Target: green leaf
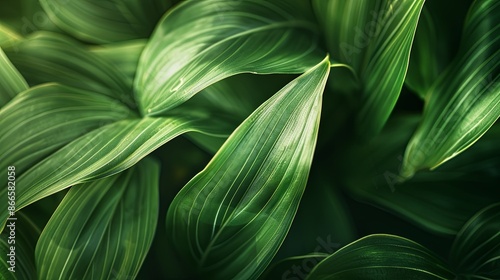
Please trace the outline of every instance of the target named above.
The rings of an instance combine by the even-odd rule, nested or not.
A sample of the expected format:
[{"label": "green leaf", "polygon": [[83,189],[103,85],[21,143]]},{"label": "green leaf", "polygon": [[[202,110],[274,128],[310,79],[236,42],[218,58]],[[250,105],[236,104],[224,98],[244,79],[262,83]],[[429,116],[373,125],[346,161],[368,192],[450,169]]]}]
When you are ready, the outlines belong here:
[{"label": "green leaf", "polygon": [[72,187],[56,210],[40,236],[36,249],[36,260],[39,279],[134,279],[137,275],[152,242],[157,224],[159,205],[159,193],[158,189],[160,168],[157,162],[146,158],[130,169],[117,175],[85,184]]},{"label": "green leaf", "polygon": [[468,221],[457,235],[452,247],[450,261],[460,276],[460,279],[500,279],[500,203],[495,203],[481,210]]},{"label": "green leaf", "polygon": [[473,0],[443,0],[441,1],[427,1],[422,12],[418,25],[412,49],[408,71],[405,82],[406,85],[423,99],[424,99],[432,85],[439,76],[450,64],[457,53],[462,30],[458,28],[463,26],[466,14]]},{"label": "green leaf", "polygon": [[171,0],[128,0],[124,1],[104,0],[39,0],[42,6],[52,21],[56,23],[64,31],[81,40],[98,44],[142,38],[147,38],[153,29],[155,24],[161,16],[175,1]]},{"label": "green leaf", "polygon": [[[14,227],[6,227],[0,236],[0,253],[2,256],[2,262],[0,266],[0,275],[3,280],[17,280],[36,279],[36,273],[34,256],[35,246],[40,233],[40,229],[35,224],[27,215],[19,211],[14,218],[18,220],[8,221],[14,223]],[[9,269],[10,265],[9,262],[12,254],[15,254],[14,266],[13,271]],[[11,228],[14,230],[14,235],[11,234]],[[15,251],[11,251],[11,247],[14,247]]]},{"label": "green leaf", "polygon": [[357,118],[358,134],[370,136],[380,132],[392,111],[399,96],[404,81],[414,35],[424,0],[366,0],[354,1],[332,0],[314,0],[313,2],[316,13],[325,32],[329,52],[335,60],[350,65],[355,71],[362,85],[360,100],[361,104]]},{"label": "green leaf", "polygon": [[448,64],[443,62],[442,56],[448,49],[442,46],[446,46],[440,38],[442,33],[428,8],[424,7],[421,17],[419,21],[411,54],[408,71],[405,82],[408,87],[419,95],[423,99],[424,99],[429,89],[435,80]]},{"label": "green leaf", "polygon": [[470,10],[465,25],[463,40],[459,54],[450,67],[436,81],[427,95],[423,118],[420,125],[407,146],[401,175],[406,178],[410,177],[419,170],[426,169],[433,169],[461,153],[472,145],[493,125],[500,115],[500,93],[499,84],[500,78],[499,71],[500,39],[497,35],[500,25],[496,20],[500,15],[500,2],[492,0],[477,0]]},{"label": "green leaf", "polygon": [[12,64],[3,51],[0,47],[0,108],[10,101],[14,96],[23,91],[28,89],[28,85],[22,76],[18,71]]},{"label": "green leaf", "polygon": [[167,216],[167,227],[173,243],[197,273],[205,278],[222,279],[256,279],[269,263],[283,241],[295,214],[306,183],[311,163],[318,131],[322,93],[331,67],[326,59],[287,85],[250,115],[232,134],[205,169],[192,179],[178,194],[170,206]]},{"label": "green leaf", "polygon": [[495,126],[475,145],[454,160],[432,171],[420,172],[410,179],[402,183],[399,174],[403,158],[405,146],[419,120],[418,116],[395,117],[375,140],[363,147],[356,146],[352,148],[353,152],[345,160],[347,167],[356,164],[356,168],[344,171],[350,177],[346,184],[348,192],[356,199],[376,206],[408,220],[425,229],[441,235],[456,235],[466,221],[482,208],[498,200],[498,182],[500,178],[500,162],[498,158],[500,151],[498,140],[500,136],[500,126]]},{"label": "green leaf", "polygon": [[4,48],[17,41],[22,39],[21,35],[16,32],[6,25],[1,22],[0,23],[0,47]]},{"label": "green leaf", "polygon": [[133,106],[132,93],[132,85],[127,83],[127,77],[122,73],[109,61],[103,59],[85,49],[82,45],[70,38],[55,33],[45,32],[37,32],[30,36],[26,39],[5,49],[6,54],[12,62],[26,79],[31,86],[48,82],[55,82],[71,86],[105,94]]},{"label": "green leaf", "polygon": [[122,104],[104,95],[54,84],[47,84],[32,88],[20,94],[7,105],[0,110],[0,127],[4,132],[0,137],[0,167],[3,171],[10,165],[16,165],[18,176],[44,158],[75,139],[91,131],[107,124],[128,118],[133,117],[133,113]]},{"label": "green leaf", "polygon": [[[144,157],[165,143],[179,135],[191,131],[206,132],[202,124],[205,119],[188,119],[178,116],[172,117],[133,119],[128,119],[109,124],[91,131],[61,148],[48,156],[18,177],[17,198],[17,209],[20,209],[40,199],[73,185],[91,181],[118,173],[132,166]],[[5,221],[6,213],[2,212],[1,220]],[[0,194],[5,193],[5,189],[1,189]]]},{"label": "green leaf", "polygon": [[236,128],[245,119],[259,106],[292,79],[289,75],[262,75],[242,74],[227,78],[208,87],[183,104],[171,110],[169,114],[175,115],[178,114],[182,115],[187,113],[208,115],[210,119],[210,124],[215,128],[226,130],[224,137],[216,137],[207,134],[193,133],[185,134],[189,139],[205,149],[213,155],[220,148],[227,138]]},{"label": "green leaf", "polygon": [[291,280],[304,279],[307,275],[313,268],[318,263],[325,258],[330,255],[325,253],[314,252],[309,254],[297,256],[289,257],[281,260],[267,267],[266,271],[259,278],[260,280],[271,279],[289,279]]},{"label": "green leaf", "polygon": [[316,28],[309,16],[308,6],[306,2],[281,0],[275,1],[252,0],[244,1],[220,0],[211,1],[186,1],[175,8],[162,19],[141,56],[135,86],[136,98],[144,115],[157,115],[177,106],[208,86],[227,77],[241,73],[249,72],[262,74],[279,73],[302,73],[321,59],[324,53],[317,50]]},{"label": "green leaf", "polygon": [[146,40],[133,40],[131,41],[126,41],[117,43],[113,43],[104,45],[93,46],[89,47],[90,52],[91,52],[102,58],[103,60],[107,60],[111,62],[115,67],[127,77],[127,84],[132,85],[136,72],[140,56],[147,42]]},{"label": "green leaf", "polygon": [[31,33],[41,30],[53,31],[60,32],[60,31],[48,17],[46,13],[42,9],[38,0],[2,0],[0,3],[0,25],[5,25],[16,32],[23,36],[25,36]]},{"label": "green leaf", "polygon": [[316,266],[306,279],[310,280],[323,279],[375,279],[413,279],[417,280],[428,279],[455,279],[455,277],[442,261],[434,253],[423,247],[419,244],[404,238],[392,235],[377,234],[362,238],[344,247],[324,260]]}]

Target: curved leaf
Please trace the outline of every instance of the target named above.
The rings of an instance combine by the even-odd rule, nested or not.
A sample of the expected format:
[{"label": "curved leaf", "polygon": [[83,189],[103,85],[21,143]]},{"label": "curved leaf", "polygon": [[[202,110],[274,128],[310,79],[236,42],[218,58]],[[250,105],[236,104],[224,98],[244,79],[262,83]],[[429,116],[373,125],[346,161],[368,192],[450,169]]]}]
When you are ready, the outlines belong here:
[{"label": "curved leaf", "polygon": [[127,77],[127,84],[132,85],[136,72],[140,56],[148,40],[131,40],[133,41],[128,41],[103,45],[93,46],[89,48],[90,51],[103,59],[109,61],[121,72]]},{"label": "curved leaf", "polygon": [[443,40],[439,40],[442,33],[433,16],[431,12],[424,6],[416,32],[414,43],[412,49],[408,70],[405,83],[409,88],[418,94],[421,98],[425,98],[428,90],[439,75],[443,71],[447,65],[443,59],[443,53],[447,53],[448,49],[444,48]]},{"label": "curved leaf", "polygon": [[264,74],[275,73],[301,73],[322,59],[324,52],[317,51],[315,33],[315,26],[307,16],[309,7],[303,2],[281,0],[275,1],[251,0],[244,1],[222,0],[210,1],[186,1],[171,11],[162,19],[141,56],[135,85],[136,97],[144,114],[149,116],[160,114],[180,104],[208,86],[227,77],[240,73],[249,72]]},{"label": "curved leaf", "polygon": [[110,62],[86,50],[83,46],[72,39],[58,34],[46,32],[38,32],[25,39],[5,49],[6,54],[12,62],[26,79],[30,85],[35,85],[48,82],[55,82],[74,87],[101,93],[117,99],[133,107],[131,84],[127,84],[127,77],[123,74]]},{"label": "curved leaf", "polygon": [[406,85],[423,99],[424,99],[435,81],[446,69],[450,64],[457,53],[462,30],[458,28],[464,25],[464,20],[467,12],[473,0],[444,0],[440,1],[427,1],[422,12],[418,25],[412,49],[408,71],[405,82]]},{"label": "curved leaf", "polygon": [[[3,258],[0,267],[0,277],[4,280],[17,280],[36,279],[36,273],[34,255],[36,243],[40,234],[40,230],[28,216],[22,212],[17,212],[14,222],[15,224],[14,231],[14,235],[11,235],[11,227],[6,227],[0,235],[0,252]],[[10,255],[15,254],[14,267],[10,269]],[[12,252],[10,247],[14,247],[15,250]]]},{"label": "curved leaf", "polygon": [[353,147],[354,153],[350,153],[349,158],[345,161],[347,166],[357,165],[355,169],[347,170],[349,179],[346,185],[348,190],[357,200],[374,205],[412,222],[425,229],[439,234],[456,235],[466,221],[482,208],[498,200],[498,182],[500,178],[500,148],[498,141],[500,134],[500,126],[494,126],[477,144],[454,160],[432,171],[420,172],[410,179],[402,182],[399,175],[405,146],[419,120],[418,116],[396,118],[389,122],[381,134],[368,145],[363,147]]},{"label": "curved leaf", "polygon": [[455,277],[442,261],[433,253],[419,244],[404,238],[392,235],[377,234],[368,236],[360,239],[344,247],[325,259],[314,268],[306,279],[311,280],[320,279],[324,280],[329,279],[388,279],[407,279],[411,280],[436,279],[455,279]]},{"label": "curved leaf", "polygon": [[94,129],[98,128],[109,123],[133,117],[133,113],[120,103],[103,95],[55,84],[46,84],[31,89],[20,94],[0,111],[0,127],[4,132],[0,137],[0,168],[4,170],[10,165],[16,165],[18,176],[31,167],[37,162],[66,144]]},{"label": "curved leaf", "polygon": [[421,10],[425,0],[364,0],[354,1],[332,0],[313,0],[315,10],[326,33],[326,41],[331,55],[338,61],[350,65],[355,71],[362,85],[361,107],[357,117],[358,125],[357,129],[360,134],[370,136],[379,132],[383,127],[394,107],[404,82],[414,35]]},{"label": "curved leaf", "polygon": [[262,75],[242,74],[227,78],[208,87],[186,102],[170,111],[169,114],[174,115],[178,114],[182,115],[188,112],[195,114],[205,113],[210,116],[210,125],[226,131],[225,137],[216,137],[207,134],[193,133],[185,134],[188,138],[212,154],[215,154],[227,138],[236,128],[246,118],[259,106],[292,79],[286,75]]},{"label": "curved leaf", "polygon": [[265,272],[259,277],[259,280],[272,279],[297,280],[304,279],[307,275],[314,267],[318,263],[325,258],[330,254],[315,252],[309,254],[297,256],[289,257],[281,260],[267,267]]},{"label": "curved leaf", "polygon": [[121,1],[107,0],[39,0],[42,6],[52,20],[62,29],[73,36],[87,42],[96,43],[105,43],[135,39],[148,37],[153,29],[156,23],[163,13],[176,1],[172,0],[125,0]]},{"label": "curved leaf", "polygon": [[205,278],[222,279],[256,279],[269,263],[281,244],[291,224],[305,187],[314,150],[318,129],[322,95],[330,67],[328,60],[323,61],[290,83],[263,104],[242,123],[229,138],[203,171],[196,176],[179,192],[170,206],[167,216],[167,226],[173,243],[192,266],[194,270]]},{"label": "curved leaf", "polygon": [[159,163],[147,158],[130,169],[117,175],[85,184],[72,187],[60,204],[43,231],[37,244],[36,251],[36,260],[39,279],[134,279],[138,272],[153,240],[157,222],[159,207]]},{"label": "curved leaf", "polygon": [[11,100],[15,96],[19,93],[23,91],[28,89],[28,85],[24,79],[18,71],[12,64],[3,51],[0,47],[0,108]]},{"label": "curved leaf", "polygon": [[8,46],[17,41],[21,40],[23,38],[18,33],[7,26],[1,22],[0,23],[0,47],[4,48]]},{"label": "curved leaf", "polygon": [[500,203],[496,203],[481,210],[468,221],[457,235],[451,250],[451,262],[463,279],[500,279]]},{"label": "curved leaf", "polygon": [[423,120],[407,146],[401,175],[406,178],[410,177],[417,171],[423,169],[433,169],[464,151],[476,142],[495,122],[500,116],[500,92],[499,85],[500,77],[499,72],[500,62],[498,58],[500,54],[500,37],[498,33],[500,29],[500,22],[496,19],[500,17],[500,2],[492,0],[477,0],[471,8],[466,21],[461,51],[453,63],[448,69],[434,84],[427,97]]}]

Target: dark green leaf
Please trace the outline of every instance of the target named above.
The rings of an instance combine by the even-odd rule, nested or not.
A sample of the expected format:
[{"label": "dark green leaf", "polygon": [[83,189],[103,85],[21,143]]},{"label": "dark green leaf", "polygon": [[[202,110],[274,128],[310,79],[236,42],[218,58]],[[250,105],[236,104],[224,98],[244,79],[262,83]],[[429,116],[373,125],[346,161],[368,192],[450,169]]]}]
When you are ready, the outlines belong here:
[{"label": "dark green leaf", "polygon": [[399,174],[403,158],[404,148],[419,119],[416,115],[409,117],[399,117],[390,122],[384,131],[366,147],[355,147],[347,160],[349,166],[356,164],[356,169],[350,169],[348,188],[349,192],[357,199],[374,205],[407,219],[428,230],[441,234],[455,235],[469,218],[482,208],[498,200],[498,182],[500,178],[500,148],[498,141],[500,134],[500,126],[494,126],[475,146],[452,161],[440,167],[433,171],[419,172],[412,178],[401,183],[402,179]]},{"label": "dark green leaf", "polygon": [[500,279],[500,203],[496,203],[481,210],[468,221],[457,235],[451,251],[451,262],[460,275],[461,279],[479,279],[488,280]]},{"label": "dark green leaf", "polygon": [[324,260],[316,266],[306,279],[308,280],[347,279],[372,279],[376,280],[381,279],[392,279],[396,280],[405,279],[411,280],[436,279],[455,279],[455,277],[443,262],[432,252],[418,244],[412,241],[401,237],[390,235],[377,234],[368,236],[360,239],[344,247]]},{"label": "dark green leaf", "polygon": [[426,96],[426,104],[423,118],[419,127],[408,144],[405,154],[401,175],[406,178],[410,177],[420,169],[433,169],[464,151],[472,145],[493,125],[500,115],[500,101],[499,76],[500,37],[497,33],[500,29],[500,24],[497,20],[500,16],[500,2],[493,0],[477,0],[471,8],[466,21],[461,50],[452,64],[436,81]]},{"label": "dark green leaf", "polygon": [[[34,255],[36,243],[40,234],[40,230],[28,216],[21,212],[19,212],[12,218],[16,218],[17,220],[8,221],[14,223],[14,227],[6,227],[0,236],[0,253],[2,256],[2,261],[0,265],[0,278],[4,280],[19,280],[36,279],[36,273]],[[14,267],[9,270],[11,257],[11,255],[15,254],[15,258],[13,261]],[[10,250],[12,246],[15,250]]]},{"label": "dark green leaf", "polygon": [[158,190],[159,176],[159,164],[152,160],[146,158],[130,169],[117,175],[85,184],[72,187],[55,212],[42,233],[36,248],[36,259],[39,279],[135,279],[152,242],[156,227],[159,207],[159,194]]},{"label": "dark green leaf", "polygon": [[302,73],[321,59],[324,53],[317,51],[316,28],[309,16],[307,3],[283,0],[274,1],[252,0],[243,1],[223,0],[211,1],[187,1],[176,7],[162,19],[145,49],[140,60],[137,77],[135,81],[136,98],[143,113],[150,116],[160,114],[182,103],[211,84],[233,75],[246,72],[265,74],[274,73]]},{"label": "dark green leaf", "polygon": [[242,123],[228,139],[205,169],[192,179],[179,193],[170,206],[167,217],[167,226],[173,243],[184,257],[203,278],[224,279],[256,279],[269,263],[283,241],[293,219],[305,187],[315,146],[319,122],[322,95],[330,67],[329,63],[326,59],[290,83],[263,104]]},{"label": "dark green leaf", "polygon": [[126,0],[122,1],[108,0],[39,0],[42,6],[49,16],[61,29],[75,37],[88,42],[95,43],[105,43],[135,39],[148,37],[153,29],[155,24],[164,12],[176,1],[170,0]]},{"label": "dark green leaf", "polygon": [[383,127],[394,107],[404,82],[411,48],[415,31],[424,0],[363,0],[355,1],[333,0],[313,0],[315,10],[326,33],[326,41],[331,55],[337,61],[348,64],[354,69],[362,85],[361,107],[357,117],[359,134],[370,136],[379,132]]},{"label": "dark green leaf", "polygon": [[35,85],[48,82],[56,82],[74,87],[102,93],[124,102],[132,106],[133,105],[131,84],[127,84],[127,77],[116,68],[112,63],[85,49],[82,45],[70,38],[53,33],[45,32],[38,32],[4,50],[8,57],[26,79],[30,85]]}]

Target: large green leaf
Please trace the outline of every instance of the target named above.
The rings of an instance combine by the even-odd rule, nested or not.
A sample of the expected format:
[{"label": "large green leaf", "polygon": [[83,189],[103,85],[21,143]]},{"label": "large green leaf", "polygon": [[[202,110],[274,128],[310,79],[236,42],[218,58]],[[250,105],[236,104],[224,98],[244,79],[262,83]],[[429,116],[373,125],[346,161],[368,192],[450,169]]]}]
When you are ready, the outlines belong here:
[{"label": "large green leaf", "polygon": [[135,116],[132,112],[119,102],[103,95],[55,84],[46,84],[31,89],[20,94],[0,111],[0,128],[4,131],[0,137],[0,168],[4,170],[10,165],[16,165],[18,176],[42,159],[68,143],[92,130],[107,124]]},{"label": "large green leaf", "polygon": [[12,64],[3,51],[0,47],[0,108],[8,102],[15,96],[19,93],[27,89],[28,89],[28,85],[24,79],[18,71]]},{"label": "large green leaf", "polygon": [[458,272],[460,279],[480,279],[487,280],[500,279],[500,203],[496,203],[485,208],[480,211],[469,220],[457,235],[451,251],[451,263]]},{"label": "large green leaf", "polygon": [[144,115],[157,115],[180,104],[208,86],[229,76],[246,72],[265,74],[272,73],[302,73],[321,59],[324,53],[317,51],[316,28],[309,16],[309,8],[306,2],[281,0],[274,1],[254,0],[241,1],[225,0],[214,0],[210,1],[187,1],[176,7],[162,19],[145,49],[141,57],[135,84],[136,98]]},{"label": "large green leaf", "polygon": [[357,118],[358,125],[357,129],[360,134],[371,136],[381,130],[392,111],[400,93],[404,81],[414,35],[421,10],[425,0],[364,0],[354,1],[332,0],[314,0],[313,4],[326,35],[326,40],[330,54],[337,61],[351,65],[360,80],[362,88],[360,109]]},{"label": "large green leaf", "polygon": [[147,38],[153,29],[157,21],[166,10],[176,1],[172,0],[124,0],[120,1],[110,0],[40,0],[42,6],[52,20],[62,29],[73,36],[82,40],[93,43],[106,43],[141,38]]},{"label": "large green leaf", "polygon": [[87,50],[79,43],[70,38],[55,33],[45,32],[37,32],[27,38],[16,43],[5,49],[6,54],[12,62],[25,78],[30,85],[35,85],[48,82],[56,82],[78,88],[82,88],[88,90],[105,94],[133,106],[132,93],[132,85],[127,83],[127,77],[121,72],[110,62]]},{"label": "large green leaf", "polygon": [[454,235],[458,232],[466,221],[482,208],[498,200],[498,182],[500,178],[500,148],[498,141],[500,134],[500,126],[495,125],[476,145],[452,161],[432,171],[420,172],[410,179],[402,183],[399,174],[403,158],[404,148],[419,120],[418,116],[397,117],[392,120],[377,138],[367,145],[362,147],[353,147],[353,153],[349,153],[345,161],[347,167],[356,164],[356,168],[345,169],[349,179],[346,185],[349,192],[358,200],[374,205],[412,222],[425,229],[439,234]]},{"label": "large green leaf", "polygon": [[[9,223],[14,222],[13,227],[6,227],[0,235],[0,252],[2,256],[2,262],[0,265],[0,278],[4,280],[19,280],[36,279],[36,273],[34,255],[36,243],[40,234],[40,230],[28,216],[22,212],[18,212]],[[15,255],[15,259],[10,263],[12,255]],[[14,267],[10,268],[12,263]],[[14,247],[12,251],[10,247]]]},{"label": "large green leaf", "polygon": [[456,279],[453,274],[442,261],[432,252],[418,244],[412,241],[401,237],[390,235],[377,234],[368,236],[360,239],[342,248],[324,260],[316,266],[306,279],[311,280],[322,279],[320,280],[333,279],[371,279],[375,280],[382,279],[392,279],[396,280],[405,279],[411,280],[436,279]]},{"label": "large green leaf", "polygon": [[39,279],[134,279],[138,272],[153,240],[158,217],[159,205],[159,163],[147,158],[130,169],[117,175],[85,184],[72,187],[51,218],[42,233],[36,247],[36,260]]},{"label": "large green leaf", "polygon": [[[205,119],[201,117],[196,119],[179,116],[158,118],[128,119],[109,124],[91,131],[73,141],[46,157],[17,178],[18,185],[17,190],[17,208],[20,209],[42,198],[73,185],[90,181],[118,173],[132,166],[144,157],[165,143],[177,136],[189,131],[197,131],[206,132],[207,130],[202,126]],[[1,221],[5,221],[7,213],[1,212]],[[5,188],[0,190],[0,194],[5,193]]]},{"label": "large green leaf", "polygon": [[500,115],[500,92],[499,85],[500,77],[499,73],[500,37],[498,33],[500,29],[500,23],[496,19],[500,17],[500,2],[492,0],[477,0],[471,8],[466,21],[461,50],[452,64],[436,81],[426,96],[426,105],[424,111],[424,116],[419,127],[408,144],[401,173],[402,177],[410,177],[420,169],[433,169],[459,154],[472,145],[493,125]]},{"label": "large green leaf", "polygon": [[170,206],[167,216],[167,229],[170,233],[172,242],[197,273],[198,277],[218,279],[256,279],[269,263],[281,244],[291,224],[305,187],[314,150],[318,129],[322,95],[330,67],[329,63],[326,59],[290,83],[263,104],[242,123],[228,139],[204,170],[192,179],[178,194]]}]

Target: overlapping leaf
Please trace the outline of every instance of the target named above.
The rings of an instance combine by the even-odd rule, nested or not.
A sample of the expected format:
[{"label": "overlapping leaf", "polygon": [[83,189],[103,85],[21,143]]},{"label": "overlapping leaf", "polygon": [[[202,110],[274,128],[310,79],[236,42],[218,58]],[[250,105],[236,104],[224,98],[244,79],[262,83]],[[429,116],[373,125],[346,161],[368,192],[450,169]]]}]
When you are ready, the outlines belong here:
[{"label": "overlapping leaf", "polygon": [[82,185],[74,186],[67,194],[55,212],[42,233],[36,247],[36,260],[39,279],[135,279],[153,240],[157,222],[159,206],[159,163],[147,158],[130,169],[117,175]]},{"label": "overlapping leaf", "polygon": [[500,279],[500,203],[495,203],[481,210],[468,221],[457,235],[451,251],[451,261],[454,267],[463,278],[459,279]]},{"label": "overlapping leaf", "polygon": [[56,82],[78,88],[82,88],[88,90],[105,94],[130,105],[133,105],[131,84],[127,84],[127,77],[122,73],[110,62],[86,50],[83,46],[72,39],[58,34],[46,32],[37,32],[26,39],[5,49],[6,54],[30,85],[35,85],[48,82]]},{"label": "overlapping leaf", "polygon": [[89,48],[91,52],[99,56],[105,60],[112,62],[118,71],[122,72],[126,76],[127,80],[127,84],[133,84],[133,80],[135,76],[138,64],[139,58],[148,40],[132,40],[128,41],[103,45],[93,46]]},{"label": "overlapping leaf", "polygon": [[180,104],[208,86],[226,77],[245,72],[266,74],[271,73],[302,73],[322,58],[323,52],[317,52],[315,35],[316,27],[311,23],[308,6],[306,2],[281,0],[275,1],[251,0],[245,1],[214,0],[210,1],[186,1],[172,10],[162,19],[145,49],[140,60],[137,76],[135,82],[136,99],[139,101],[142,112],[146,115],[158,115]]},{"label": "overlapping leaf", "polygon": [[54,84],[46,84],[31,89],[20,94],[0,111],[0,127],[3,132],[0,136],[0,167],[4,170],[10,165],[16,165],[18,176],[42,159],[77,138],[104,125],[134,116],[134,114],[122,104],[104,95]]},{"label": "overlapping leaf", "polygon": [[423,169],[433,169],[462,152],[473,144],[493,125],[500,115],[500,92],[499,85],[500,77],[499,72],[500,62],[498,58],[500,54],[500,39],[498,35],[500,24],[497,19],[500,15],[500,2],[492,0],[477,0],[471,8],[466,21],[461,50],[457,57],[447,70],[435,83],[426,97],[426,105],[422,122],[410,141],[407,148],[401,173],[402,177],[410,177],[417,171]]},{"label": "overlapping leaf", "polygon": [[289,229],[305,187],[314,150],[318,129],[321,105],[321,99],[330,66],[326,59],[287,85],[261,106],[241,124],[229,138],[205,169],[191,180],[179,193],[170,206],[167,217],[167,228],[170,233],[172,242],[203,278],[224,279],[254,279],[260,275],[275,254]]},{"label": "overlapping leaf", "polygon": [[442,58],[444,53],[450,50],[442,47],[445,46],[440,39],[442,35],[431,12],[424,6],[420,20],[416,32],[414,45],[413,45],[410,59],[408,73],[405,82],[407,86],[415,92],[422,98],[424,98],[432,84],[439,75],[446,67],[446,63]]},{"label": "overlapping leaf", "polygon": [[13,98],[17,94],[27,89],[28,89],[28,85],[24,79],[15,67],[14,67],[1,48],[0,49],[0,108]]},{"label": "overlapping leaf", "polygon": [[[90,181],[118,173],[132,166],[144,157],[173,138],[188,131],[200,131],[204,132],[211,131],[202,127],[204,119],[201,117],[197,119],[191,119],[178,116],[172,117],[133,119],[128,119],[109,124],[91,131],[71,142],[45,158],[17,178],[18,185],[17,190],[17,205],[19,209],[42,198],[73,185]],[[5,221],[6,213],[2,212],[1,220]]]},{"label": "overlapping leaf", "polygon": [[415,31],[424,0],[367,0],[353,1],[331,0],[315,0],[313,3],[325,33],[329,51],[337,61],[351,65],[356,72],[362,85],[361,107],[357,118],[358,124],[358,130],[361,135],[371,136],[381,130],[392,111],[404,82],[411,48]]},{"label": "overlapping leaf", "polygon": [[210,86],[186,102],[170,111],[169,114],[175,115],[178,114],[182,115],[188,113],[209,115],[210,121],[209,125],[216,127],[222,131],[226,131],[225,137],[213,137],[212,135],[196,133],[188,133],[186,136],[202,147],[214,155],[227,138],[242,121],[246,118],[260,105],[288,82],[292,79],[286,75],[263,75],[241,74],[220,81]]},{"label": "overlapping leaf", "polygon": [[348,167],[356,164],[357,168],[345,171],[349,174],[348,190],[356,199],[369,203],[409,220],[426,229],[439,234],[455,235],[472,215],[484,207],[498,200],[498,182],[500,178],[500,148],[498,141],[500,134],[500,126],[494,126],[475,146],[452,161],[440,167],[434,171],[421,172],[403,183],[399,173],[403,159],[404,147],[411,135],[419,120],[418,116],[408,116],[393,119],[382,133],[367,146],[354,148],[355,152],[350,154],[346,160]]},{"label": "overlapping leaf", "polygon": [[135,39],[140,38],[147,38],[153,29],[157,21],[166,10],[176,1],[174,0],[127,0],[123,1],[105,0],[40,0],[42,6],[52,20],[62,29],[73,36],[82,40],[92,43],[105,43]]},{"label": "overlapping leaf", "polygon": [[473,0],[443,0],[441,1],[427,1],[422,12],[415,37],[409,64],[408,72],[405,83],[408,87],[422,98],[427,94],[432,85],[439,76],[450,64],[457,53],[462,30],[458,27],[463,27],[466,14]]},{"label": "overlapping leaf", "polygon": [[455,279],[453,273],[447,268],[446,264],[433,253],[419,244],[407,239],[401,237],[390,235],[377,234],[368,236],[360,239],[344,247],[319,263],[308,276],[306,280],[327,279],[372,279],[376,280],[381,279],[392,279],[396,280],[405,279],[415,280],[432,279],[440,280],[447,279]]},{"label": "overlapping leaf", "polygon": [[5,47],[21,39],[21,35],[16,32],[1,22],[0,23],[0,47]]},{"label": "overlapping leaf", "polygon": [[[0,266],[0,276],[5,280],[17,280],[36,279],[36,273],[34,256],[35,246],[41,231],[30,218],[25,214],[19,211],[14,218],[18,219],[12,221],[16,224],[13,230],[13,234],[11,234],[11,228],[7,227],[5,228],[0,236],[0,253],[2,254],[3,260]],[[9,263],[11,256],[9,255],[14,255],[15,259],[12,263]],[[15,271],[9,270],[11,264],[15,265],[12,269]],[[14,247],[15,251],[11,252],[11,247]]]}]

